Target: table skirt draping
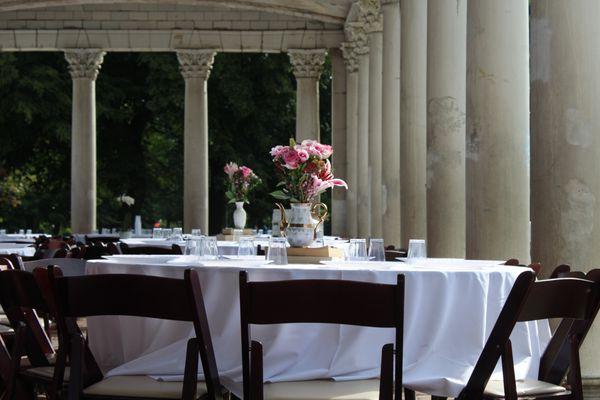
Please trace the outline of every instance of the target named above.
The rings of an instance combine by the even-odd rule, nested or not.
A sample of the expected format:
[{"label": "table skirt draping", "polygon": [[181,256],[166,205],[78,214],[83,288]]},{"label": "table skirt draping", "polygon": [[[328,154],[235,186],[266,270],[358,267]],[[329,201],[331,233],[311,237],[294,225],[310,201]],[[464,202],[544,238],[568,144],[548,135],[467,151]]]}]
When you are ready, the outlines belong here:
[{"label": "table skirt draping", "polygon": [[[219,370],[226,385],[238,395],[242,382],[238,278],[240,269],[248,270],[250,280],[259,281],[297,279],[340,279],[394,284],[398,273],[404,273],[406,280],[405,321],[403,366],[404,386],[442,396],[455,397],[465,385],[517,276],[524,268],[502,266],[492,262],[442,262],[418,266],[401,263],[370,263],[352,266],[346,264],[332,265],[293,265],[280,267],[270,266],[243,268],[240,262],[216,262],[214,266],[195,266],[199,273]],[[388,329],[320,324],[287,324],[252,327],[252,336],[264,344],[264,379],[269,382],[327,378],[342,380],[373,378],[379,375],[382,345],[393,342],[393,330]],[[186,340],[193,335],[193,327],[187,323],[124,316],[120,317],[92,317],[88,322],[90,347],[107,375],[143,374],[166,380],[181,380],[184,369]],[[516,378],[536,377],[541,355],[550,337],[550,330],[547,321],[518,324],[512,336]],[[88,262],[86,274],[128,273],[182,278],[185,267],[173,265],[138,265],[96,260]]]}]

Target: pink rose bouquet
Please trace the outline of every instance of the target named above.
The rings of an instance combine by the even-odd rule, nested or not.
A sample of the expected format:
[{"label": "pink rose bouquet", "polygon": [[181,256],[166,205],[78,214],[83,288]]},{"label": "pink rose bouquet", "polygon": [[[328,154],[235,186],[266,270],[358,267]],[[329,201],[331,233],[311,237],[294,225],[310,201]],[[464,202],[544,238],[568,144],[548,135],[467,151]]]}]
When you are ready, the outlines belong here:
[{"label": "pink rose bouquet", "polygon": [[229,200],[229,203],[233,203],[242,201],[246,203],[249,203],[247,194],[262,182],[260,178],[249,168],[246,166],[239,166],[233,162],[229,162],[224,166],[224,171],[227,176],[226,189],[226,196]]},{"label": "pink rose bouquet", "polygon": [[333,153],[333,148],[328,145],[322,144],[314,140],[305,140],[298,144],[290,138],[290,146],[279,145],[271,149],[270,153],[277,170],[282,178],[278,185],[279,189],[270,194],[278,200],[289,200],[293,202],[308,203],[313,202],[319,194],[330,188],[340,186],[347,189],[347,185],[343,180],[334,178],[329,158]]}]

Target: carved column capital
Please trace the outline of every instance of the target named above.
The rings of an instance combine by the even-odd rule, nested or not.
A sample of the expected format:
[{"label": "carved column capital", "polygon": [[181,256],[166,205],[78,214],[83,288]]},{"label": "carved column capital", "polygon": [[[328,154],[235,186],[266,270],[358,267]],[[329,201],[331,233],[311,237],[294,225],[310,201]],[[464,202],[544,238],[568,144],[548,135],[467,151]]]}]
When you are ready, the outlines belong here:
[{"label": "carved column capital", "polygon": [[104,56],[107,52],[97,49],[69,49],[64,51],[65,58],[69,65],[68,66],[72,79],[87,78],[93,80],[97,78]]},{"label": "carved column capital", "polygon": [[297,78],[314,78],[318,79],[322,73],[323,67],[327,53],[325,49],[289,49],[288,53],[293,69],[294,76]]},{"label": "carved column capital", "polygon": [[216,51],[209,49],[201,49],[197,50],[193,49],[177,50],[177,56],[180,66],[181,73],[184,79],[197,78],[208,79],[212,68]]},{"label": "carved column capital", "polygon": [[381,8],[378,0],[362,0],[358,3],[360,12],[358,17],[359,21],[363,22],[366,33],[381,32],[383,29],[383,18],[381,12]]},{"label": "carved column capital", "polygon": [[363,55],[369,53],[369,49],[368,38],[367,33],[365,29],[365,24],[361,21],[354,22],[350,22],[346,23],[345,28],[345,32],[348,42],[352,43],[353,47],[353,51],[358,55]]},{"label": "carved column capital", "polygon": [[351,73],[358,71],[358,55],[355,48],[355,44],[352,42],[343,42],[340,48],[342,52],[346,67],[347,71]]}]

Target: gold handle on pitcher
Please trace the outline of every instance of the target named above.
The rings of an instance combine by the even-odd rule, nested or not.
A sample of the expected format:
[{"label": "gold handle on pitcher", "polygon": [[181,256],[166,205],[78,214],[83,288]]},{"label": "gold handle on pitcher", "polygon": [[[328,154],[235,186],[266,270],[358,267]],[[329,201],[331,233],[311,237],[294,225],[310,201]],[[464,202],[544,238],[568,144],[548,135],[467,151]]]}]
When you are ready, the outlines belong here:
[{"label": "gold handle on pitcher", "polygon": [[281,236],[285,237],[286,236],[286,232],[289,225],[288,220],[287,222],[286,216],[285,209],[282,204],[278,203],[274,204],[280,209],[281,215],[279,226]]},{"label": "gold handle on pitcher", "polygon": [[[312,215],[317,217],[318,221],[318,222],[314,228],[313,236],[315,240],[317,236],[317,231],[319,227],[324,221],[326,218],[328,214],[328,210],[327,206],[323,203],[317,203],[312,206],[311,211]],[[324,211],[320,212],[321,210],[319,209],[324,209]]]}]

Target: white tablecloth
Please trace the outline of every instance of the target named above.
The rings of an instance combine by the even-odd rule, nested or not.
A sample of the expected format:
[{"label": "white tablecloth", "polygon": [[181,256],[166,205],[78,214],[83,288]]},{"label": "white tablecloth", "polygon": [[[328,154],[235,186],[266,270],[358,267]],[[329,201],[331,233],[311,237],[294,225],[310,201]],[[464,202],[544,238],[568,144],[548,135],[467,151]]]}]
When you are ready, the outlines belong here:
[{"label": "white tablecloth", "polygon": [[[353,266],[347,264],[275,266],[267,266],[247,268],[250,280],[319,279],[342,279],[395,284],[397,273],[403,273],[406,279],[404,350],[404,386],[443,396],[455,397],[465,385],[516,278],[525,269],[498,265],[493,262],[458,262],[454,260],[443,260],[421,266],[401,263],[365,263]],[[357,379],[378,377],[382,344],[393,342],[393,330],[387,329],[317,324],[288,324],[284,325],[252,327],[252,336],[264,344],[264,377],[266,381],[279,381],[322,378]],[[184,369],[185,342],[194,332],[190,324],[132,317],[93,317],[88,321],[90,346],[100,364],[109,370],[107,375],[144,374],[175,380],[180,379]],[[239,261],[218,261],[215,265],[198,267],[219,370],[226,386],[239,395],[242,378],[239,321],[238,275],[241,265]],[[536,377],[540,358],[550,336],[549,324],[544,322],[519,323],[512,336],[516,378]],[[129,273],[170,277],[182,277],[185,266],[125,264],[100,260],[88,261],[86,274]]]},{"label": "white tablecloth", "polygon": [[29,244],[21,243],[0,243],[0,254],[17,254],[21,256],[27,256],[32,257],[35,253],[35,248]]}]

